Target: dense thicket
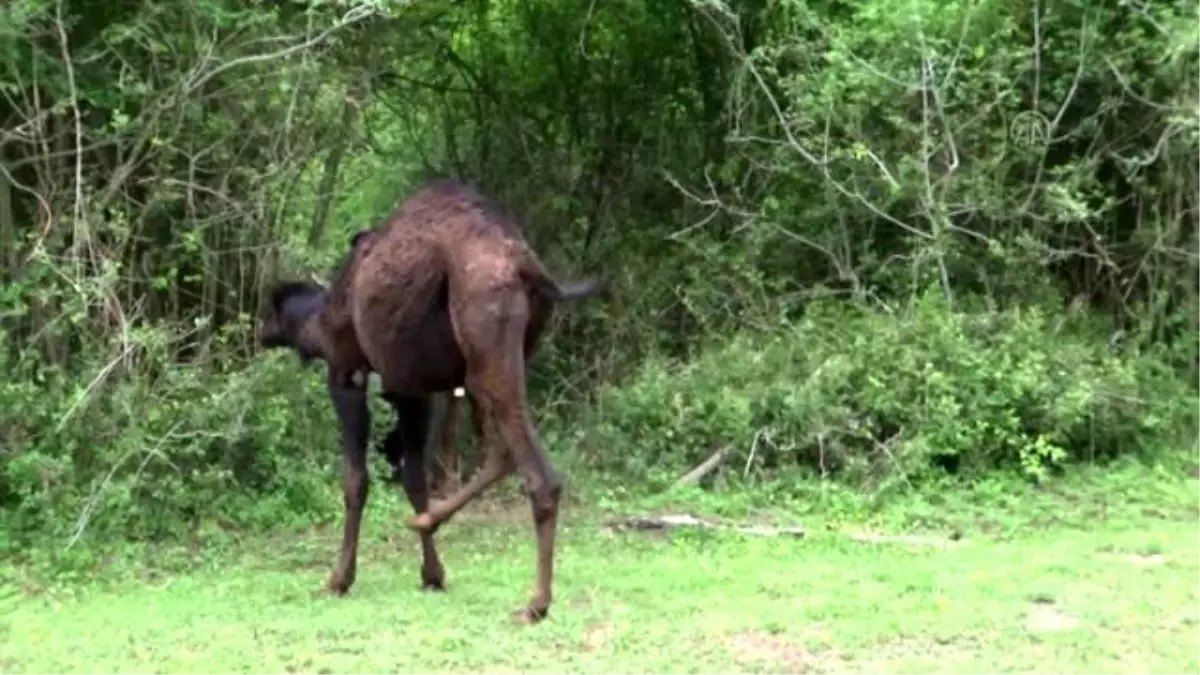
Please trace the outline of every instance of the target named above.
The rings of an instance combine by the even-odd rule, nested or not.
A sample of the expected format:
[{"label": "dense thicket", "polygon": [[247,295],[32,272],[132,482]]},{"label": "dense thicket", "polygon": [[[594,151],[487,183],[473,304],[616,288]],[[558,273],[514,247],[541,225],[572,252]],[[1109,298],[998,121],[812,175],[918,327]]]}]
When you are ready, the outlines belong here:
[{"label": "dense thicket", "polygon": [[590,433],[556,434],[558,440],[604,438],[612,449],[600,462],[627,471],[690,461],[716,444],[738,444],[764,470],[804,467],[877,478],[889,454],[906,467],[995,466],[1011,462],[1037,474],[1048,464],[1148,447],[1193,424],[1197,355],[1197,17],[1194,3],[947,0],[597,0],[193,2],[9,0],[0,16],[0,361],[0,507],[6,532],[71,537],[90,526],[143,537],[171,532],[207,517],[257,524],[320,511],[336,446],[319,382],[286,358],[254,357],[252,320],[266,284],[284,274],[324,274],[355,231],[383,217],[423,176],[452,175],[475,182],[519,216],[554,270],[567,277],[602,268],[616,279],[611,299],[566,311],[531,374],[544,419],[562,419],[597,386],[605,386]]}]

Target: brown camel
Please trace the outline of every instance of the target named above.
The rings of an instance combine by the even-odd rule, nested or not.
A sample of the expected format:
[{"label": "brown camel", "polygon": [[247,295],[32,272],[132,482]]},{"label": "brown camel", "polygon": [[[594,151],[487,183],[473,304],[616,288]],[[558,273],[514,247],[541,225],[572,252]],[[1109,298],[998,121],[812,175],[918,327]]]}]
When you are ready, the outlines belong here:
[{"label": "brown camel", "polygon": [[[597,280],[561,285],[550,276],[526,242],[519,227],[471,187],[455,181],[441,179],[423,184],[384,224],[354,236],[351,249],[328,290],[314,283],[286,282],[274,288],[259,330],[263,347],[290,347],[305,361],[318,358],[327,364],[328,385],[340,424],[343,442],[345,519],[341,556],[327,584],[332,592],[344,595],[354,583],[360,523],[368,492],[366,447],[370,424],[366,396],[367,373],[379,374],[383,396],[397,412],[397,424],[383,442],[383,453],[401,474],[406,494],[416,513],[409,524],[419,532],[422,545],[422,579],[425,587],[441,589],[445,576],[433,540],[436,530],[476,496],[515,469],[522,476],[536,528],[538,552],[535,591],[527,606],[513,614],[529,624],[545,617],[550,607],[557,517],[564,480],[545,456],[528,409],[524,369],[553,313],[554,303],[595,295],[605,284]],[[469,394],[486,450],[482,466],[465,486],[444,500],[430,502],[423,462],[431,396],[461,387]]]}]

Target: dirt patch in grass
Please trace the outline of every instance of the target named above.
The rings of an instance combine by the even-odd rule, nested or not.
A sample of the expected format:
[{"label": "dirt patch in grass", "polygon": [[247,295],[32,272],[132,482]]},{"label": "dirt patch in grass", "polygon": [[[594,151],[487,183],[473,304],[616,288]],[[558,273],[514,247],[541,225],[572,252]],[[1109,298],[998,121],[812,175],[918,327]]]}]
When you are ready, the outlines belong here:
[{"label": "dirt patch in grass", "polygon": [[980,642],[969,635],[957,635],[952,637],[920,636],[897,637],[873,644],[869,648],[856,650],[852,653],[832,655],[819,663],[819,669],[809,671],[816,673],[869,673],[892,672],[902,663],[906,672],[946,672],[935,670],[956,663],[969,663],[971,658],[981,650]]},{"label": "dirt patch in grass", "polygon": [[1036,603],[1026,615],[1025,626],[1027,630],[1038,633],[1067,631],[1076,628],[1080,623],[1079,619],[1050,604]]},{"label": "dirt patch in grass", "polygon": [[804,646],[784,637],[761,631],[745,631],[730,636],[724,640],[726,647],[738,662],[755,662],[771,666],[773,672],[794,673],[805,673],[816,672],[810,667],[815,663],[814,654]]},{"label": "dirt patch in grass", "polygon": [[611,622],[602,622],[591,625],[584,631],[583,644],[585,650],[591,652],[600,651],[609,644],[616,633],[616,625]]}]

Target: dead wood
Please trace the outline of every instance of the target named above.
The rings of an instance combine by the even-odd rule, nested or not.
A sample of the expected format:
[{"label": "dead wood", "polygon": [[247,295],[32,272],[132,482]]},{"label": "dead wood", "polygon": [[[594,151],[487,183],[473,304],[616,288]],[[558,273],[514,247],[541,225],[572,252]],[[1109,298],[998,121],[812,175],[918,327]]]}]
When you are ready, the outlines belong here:
[{"label": "dead wood", "polygon": [[683,528],[695,528],[728,531],[755,536],[789,536],[799,538],[805,537],[804,528],[797,526],[788,526],[782,527],[732,523],[711,519],[704,519],[686,514],[665,514],[659,515],[629,516],[606,521],[605,525],[615,530],[659,531]]},{"label": "dead wood", "polygon": [[697,484],[722,464],[728,456],[729,451],[729,447],[727,446],[718,450],[703,462],[694,468],[675,482],[674,487],[680,487]]}]

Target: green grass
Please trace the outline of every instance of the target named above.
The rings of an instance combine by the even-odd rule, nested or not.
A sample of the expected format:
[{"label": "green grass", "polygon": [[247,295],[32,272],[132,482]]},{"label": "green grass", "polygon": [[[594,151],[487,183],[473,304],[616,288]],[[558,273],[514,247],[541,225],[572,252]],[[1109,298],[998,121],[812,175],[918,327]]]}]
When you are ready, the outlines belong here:
[{"label": "green grass", "polygon": [[[0,672],[25,672],[1019,672],[1199,672],[1200,545],[1196,479],[1129,471],[1091,483],[1081,478],[1044,490],[980,489],[957,496],[911,497],[849,523],[847,506],[803,515],[810,534],[801,540],[690,532],[670,535],[614,532],[603,526],[597,509],[573,504],[562,524],[555,603],[548,620],[535,628],[511,625],[506,614],[525,600],[533,579],[533,538],[524,507],[473,505],[438,536],[449,582],[445,595],[419,591],[417,543],[398,522],[401,512],[376,499],[369,508],[357,584],[347,598],[329,598],[319,592],[336,554],[337,529],[269,539],[249,537],[222,548],[154,551],[90,567],[85,579],[52,578],[30,565],[8,567],[0,602]],[[849,534],[870,527],[877,530],[963,533],[961,540],[944,546],[856,542]],[[786,500],[769,509],[730,506],[725,509],[794,516],[801,509]],[[650,502],[625,502],[623,511],[637,512]]]}]

